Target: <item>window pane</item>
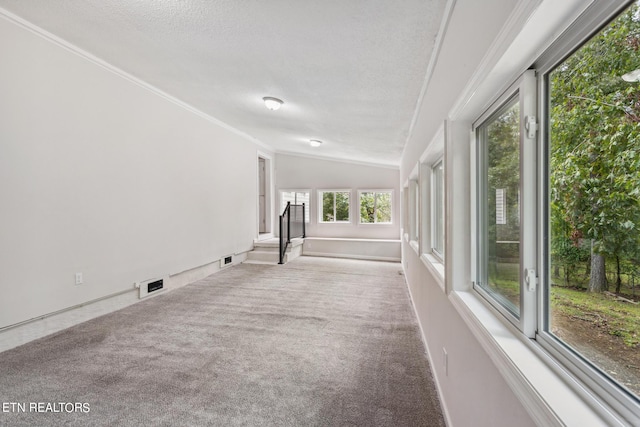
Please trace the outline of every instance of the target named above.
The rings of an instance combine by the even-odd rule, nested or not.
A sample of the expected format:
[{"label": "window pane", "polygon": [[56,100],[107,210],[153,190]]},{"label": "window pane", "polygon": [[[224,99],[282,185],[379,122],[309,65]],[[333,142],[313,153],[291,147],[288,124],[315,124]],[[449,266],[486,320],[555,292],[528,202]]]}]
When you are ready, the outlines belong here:
[{"label": "window pane", "polygon": [[291,204],[295,204],[295,192],[284,191],[282,192],[281,193],[281,205],[280,214],[283,212],[287,205],[287,202],[290,202]]},{"label": "window pane", "polygon": [[382,192],[380,193],[376,193],[376,205],[375,222],[380,223],[391,223],[391,192]]},{"label": "window pane", "polygon": [[637,288],[640,276],[640,83],[621,76],[640,69],[640,23],[638,3],[634,3],[630,8],[552,71],[547,78],[549,93],[549,216],[549,247],[551,263],[548,275],[549,284],[548,331],[637,395],[640,394],[640,292]]},{"label": "window pane", "polygon": [[375,223],[375,193],[371,192],[361,192],[360,195],[360,219],[361,223]]},{"label": "window pane", "polygon": [[349,221],[349,192],[335,192],[336,204],[335,208],[336,214],[336,221]]},{"label": "window pane", "polygon": [[309,206],[310,208],[309,198],[310,200],[309,193],[310,192],[297,192],[296,194],[295,192],[296,204],[302,205],[304,202],[305,206],[305,222],[309,224],[310,211]]},{"label": "window pane", "polygon": [[[515,316],[520,316],[520,217],[519,200],[520,176],[520,144],[519,105],[517,100],[510,103],[480,129],[484,155],[485,187],[480,200],[484,203],[483,223],[479,225],[483,231],[483,272],[479,285]],[[499,193],[503,194],[500,209],[504,210],[504,221],[497,221],[498,200],[495,196]]]},{"label": "window pane", "polygon": [[444,253],[444,181],[443,166],[442,162],[440,162],[434,166],[432,174],[433,178],[433,202],[432,207],[433,229],[433,250],[442,256]]},{"label": "window pane", "polygon": [[322,221],[327,222],[334,222],[334,199],[335,201],[334,194],[336,193],[330,192],[322,192]]}]

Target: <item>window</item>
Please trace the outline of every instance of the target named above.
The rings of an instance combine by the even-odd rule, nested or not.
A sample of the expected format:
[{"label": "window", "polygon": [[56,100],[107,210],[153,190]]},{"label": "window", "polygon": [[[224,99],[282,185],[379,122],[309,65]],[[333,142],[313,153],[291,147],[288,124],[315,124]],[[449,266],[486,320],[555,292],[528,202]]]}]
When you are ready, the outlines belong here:
[{"label": "window", "polygon": [[546,97],[547,126],[546,159],[548,174],[544,206],[547,267],[544,276],[546,304],[542,314],[540,340],[554,350],[569,357],[577,373],[594,380],[606,395],[618,397],[632,395],[637,402],[640,395],[640,307],[636,285],[640,269],[640,83],[626,74],[640,69],[640,1],[634,3],[569,56],[551,65],[542,75],[542,83]]},{"label": "window", "polygon": [[392,191],[388,190],[381,190],[379,191],[359,191],[360,219],[360,223],[365,224],[388,224],[392,223]]},{"label": "window", "polygon": [[535,278],[537,269],[536,208],[537,186],[536,181],[537,136],[535,115],[536,111],[536,73],[529,69],[509,88],[475,124],[476,138],[477,179],[476,198],[477,203],[476,224],[478,248],[476,260],[476,277],[474,288],[528,337],[534,337],[536,330],[536,293]]},{"label": "window", "polygon": [[444,203],[444,166],[442,158],[432,166],[431,171],[432,194],[431,201],[431,251],[442,260],[444,257],[444,214],[445,210]]},{"label": "window", "polygon": [[409,237],[410,233],[409,228],[410,228],[409,211],[409,190],[408,185],[405,185],[401,191],[402,205],[401,214],[402,212],[402,231],[403,237],[405,241],[409,241]]},{"label": "window", "polygon": [[342,190],[340,191],[319,191],[319,200],[321,201],[319,209],[320,223],[346,223],[350,222],[350,190]]},{"label": "window", "polygon": [[520,319],[520,295],[521,270],[520,249],[520,210],[515,196],[520,190],[520,101],[517,93],[502,105],[484,122],[478,127],[477,134],[479,151],[478,158],[480,163],[478,169],[482,175],[479,180],[479,190],[480,213],[478,228],[480,232],[481,256],[479,261],[480,273],[477,284],[487,296],[504,308],[515,318]]},{"label": "window", "polygon": [[[640,37],[640,4],[639,0],[620,12],[620,4],[604,2],[593,7],[535,63],[536,71],[526,71],[474,124],[476,160],[476,253],[474,289],[528,338],[533,338],[610,410],[629,424],[636,425],[640,417],[640,297],[636,284],[640,281]],[[596,34],[592,34],[594,21],[606,24]]]},{"label": "window", "polygon": [[280,200],[281,202],[280,213],[282,213],[286,207],[288,202],[299,205],[305,203],[305,222],[308,223],[310,222],[310,194],[309,190],[282,190],[280,193]]},{"label": "window", "polygon": [[[419,192],[420,190],[417,178],[409,181],[409,195],[408,193],[409,201],[409,238],[411,242],[414,242],[414,249],[418,250],[418,244],[420,225],[420,208],[419,203],[420,199]],[[417,174],[417,168],[416,170],[416,176]]]}]

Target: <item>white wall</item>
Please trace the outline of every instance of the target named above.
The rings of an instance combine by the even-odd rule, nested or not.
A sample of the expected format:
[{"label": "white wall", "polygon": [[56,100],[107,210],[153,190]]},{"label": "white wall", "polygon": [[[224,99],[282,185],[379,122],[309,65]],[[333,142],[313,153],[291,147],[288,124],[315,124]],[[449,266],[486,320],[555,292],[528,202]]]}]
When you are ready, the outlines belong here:
[{"label": "white wall", "polygon": [[[279,191],[290,189],[306,189],[311,190],[311,199],[310,222],[307,227],[307,235],[314,237],[335,237],[381,239],[399,239],[400,234],[399,191],[399,169],[367,165],[282,154],[276,154],[276,211],[280,211]],[[380,224],[359,224],[358,191],[369,189],[393,189],[393,201],[392,224],[388,225]],[[318,190],[329,189],[351,189],[351,224],[330,224],[318,222]]]},{"label": "white wall", "polygon": [[[504,426],[533,426],[534,422],[479,342],[452,304],[448,294],[441,289],[432,269],[427,268],[410,245],[403,240],[402,255],[407,281],[425,338],[432,365],[450,425],[455,426],[497,427]],[[480,2],[472,0],[457,0],[451,14],[446,35],[441,41],[441,50],[418,113],[411,137],[404,151],[401,166],[401,183],[407,180],[445,120],[449,119],[456,102],[476,76],[476,72],[490,53],[490,47],[515,9],[523,3],[507,0],[491,0]],[[462,155],[463,162],[448,153],[445,162],[445,169],[455,166],[455,170],[447,170],[447,221],[462,213],[468,221],[468,213],[462,210],[468,207],[468,171],[471,166],[468,162],[468,144],[464,143],[452,148]],[[453,232],[446,235],[447,255],[447,287],[451,289],[451,278],[461,281],[467,286],[470,281],[468,266],[469,243],[468,238],[469,227],[463,220],[462,228],[453,231],[466,233],[466,244],[454,246]],[[452,176],[456,176],[455,188],[456,194],[452,193]],[[445,367],[443,351],[447,351],[448,371]],[[451,204],[453,198],[458,198],[458,205]]]},{"label": "white wall", "polygon": [[[249,250],[257,233],[257,146],[247,138],[186,109],[26,29],[0,17],[0,197],[0,328],[131,288],[134,282],[176,273],[212,262],[222,256]],[[75,286],[74,273],[83,272],[84,284]]]}]

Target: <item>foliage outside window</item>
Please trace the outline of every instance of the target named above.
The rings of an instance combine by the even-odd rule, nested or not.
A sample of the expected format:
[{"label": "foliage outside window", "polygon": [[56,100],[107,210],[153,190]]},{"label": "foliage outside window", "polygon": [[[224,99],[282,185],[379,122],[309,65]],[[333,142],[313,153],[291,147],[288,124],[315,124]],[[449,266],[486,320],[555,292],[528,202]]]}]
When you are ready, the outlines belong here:
[{"label": "foliage outside window", "polygon": [[310,222],[310,195],[309,191],[283,190],[285,191],[281,191],[281,205],[280,212],[283,212],[286,207],[288,201],[292,204],[297,205],[305,204],[305,222],[308,223]]},{"label": "foliage outside window", "polygon": [[480,175],[479,200],[486,201],[482,203],[479,218],[481,249],[480,271],[478,285],[491,297],[517,318],[520,314],[520,210],[517,196],[520,188],[520,110],[518,98],[514,97],[478,128],[479,148]]},{"label": "foliage outside window", "polygon": [[360,222],[364,224],[388,224],[392,222],[392,191],[362,191],[359,193],[360,203]]},{"label": "foliage outside window", "polygon": [[320,222],[327,223],[350,222],[350,217],[349,213],[350,207],[350,191],[319,191],[319,198],[321,202]]},{"label": "foliage outside window", "polygon": [[636,396],[640,396],[640,241],[640,82],[626,82],[620,77],[640,68],[640,27],[639,6],[636,2],[583,46],[547,74],[549,121],[548,157],[549,169],[548,211],[550,268],[547,274],[549,303],[545,331],[555,339],[578,353],[580,358],[603,371]]}]

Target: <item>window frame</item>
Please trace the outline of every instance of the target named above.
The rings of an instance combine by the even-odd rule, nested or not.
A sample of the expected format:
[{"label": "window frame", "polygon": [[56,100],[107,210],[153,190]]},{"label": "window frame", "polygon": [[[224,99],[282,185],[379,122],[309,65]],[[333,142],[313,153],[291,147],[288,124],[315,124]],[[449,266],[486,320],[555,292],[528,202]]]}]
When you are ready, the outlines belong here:
[{"label": "window frame", "polygon": [[[431,183],[430,188],[431,194],[429,198],[430,202],[430,207],[429,211],[430,217],[430,253],[442,263],[444,263],[445,255],[445,246],[446,242],[445,233],[446,224],[445,205],[445,170],[444,157],[442,156],[433,163],[430,167],[430,179]],[[441,187],[441,200],[437,200],[437,196],[436,185],[438,185],[437,175],[440,175]],[[436,240],[440,233],[442,242],[442,248],[438,251]],[[441,217],[442,225],[440,232],[437,232],[438,224],[438,211]],[[436,170],[438,167],[442,171],[438,174]]]},{"label": "window frame", "polygon": [[539,176],[540,193],[539,206],[539,260],[540,270],[536,342],[574,376],[587,386],[589,390],[627,420],[640,419],[640,396],[632,395],[615,380],[588,359],[580,354],[549,331],[549,319],[551,315],[550,298],[551,287],[550,282],[551,265],[549,239],[551,234],[550,225],[550,169],[549,165],[550,145],[549,103],[550,99],[548,82],[550,73],[614,20],[635,1],[622,0],[593,6],[574,22],[570,29],[553,43],[534,64],[539,74],[537,89],[540,99],[537,115],[540,119],[540,133],[543,137],[537,154],[540,159]]},{"label": "window frame", "polygon": [[[318,224],[352,224],[352,202],[352,189],[322,189],[317,191],[318,201],[317,205],[318,207]],[[334,194],[334,198],[333,208],[334,214],[334,221],[323,221],[323,193],[344,193],[348,194],[348,212],[349,218],[345,221],[339,221],[335,219],[336,209],[336,198]]]},{"label": "window frame", "polygon": [[[393,189],[358,189],[357,193],[358,195],[358,201],[357,205],[358,211],[358,224],[361,225],[368,226],[373,225],[378,226],[389,225],[393,225],[394,223],[393,207],[394,193]],[[390,214],[390,222],[377,222],[376,219],[377,195],[382,193],[388,193],[390,196],[391,209]],[[362,218],[360,213],[361,207],[361,197],[362,193],[374,193],[374,222],[362,222]]]},{"label": "window frame", "polygon": [[[475,179],[474,216],[476,240],[474,277],[472,289],[479,294],[485,302],[498,312],[528,338],[534,338],[536,331],[537,288],[535,283],[528,285],[525,271],[532,271],[534,276],[538,270],[537,247],[537,175],[536,157],[538,142],[538,131],[532,139],[525,128],[525,117],[537,115],[536,74],[534,70],[527,70],[518,77],[511,86],[498,97],[473,124],[474,144]],[[487,190],[483,173],[486,173],[486,157],[481,132],[484,126],[501,114],[515,99],[519,105],[520,135],[519,139],[520,155],[519,166],[520,218],[519,289],[519,313],[514,313],[504,304],[481,286],[480,282],[488,275],[487,269],[486,229],[484,225],[487,221],[485,208]]]},{"label": "window frame", "polygon": [[418,166],[417,164],[407,184],[408,188],[407,198],[408,204],[408,209],[407,218],[409,223],[408,226],[408,239],[411,247],[419,256],[420,252],[421,221],[420,192],[420,186],[418,174]]}]

